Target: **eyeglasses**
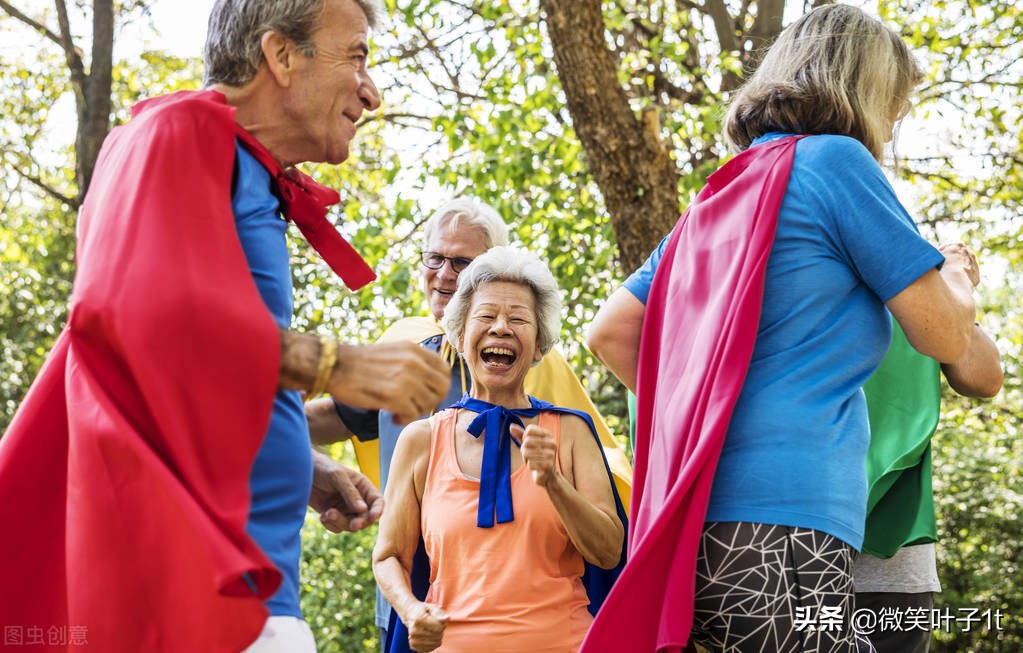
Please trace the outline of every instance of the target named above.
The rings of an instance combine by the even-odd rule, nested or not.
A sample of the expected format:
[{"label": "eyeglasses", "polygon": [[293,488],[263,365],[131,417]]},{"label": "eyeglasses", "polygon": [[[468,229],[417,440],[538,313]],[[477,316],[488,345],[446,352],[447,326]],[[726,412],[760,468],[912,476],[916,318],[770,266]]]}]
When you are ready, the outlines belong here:
[{"label": "eyeglasses", "polygon": [[461,257],[447,257],[435,252],[423,251],[421,255],[422,264],[429,269],[441,269],[446,261],[450,262],[450,266],[453,272],[458,273],[462,272],[474,259]]}]

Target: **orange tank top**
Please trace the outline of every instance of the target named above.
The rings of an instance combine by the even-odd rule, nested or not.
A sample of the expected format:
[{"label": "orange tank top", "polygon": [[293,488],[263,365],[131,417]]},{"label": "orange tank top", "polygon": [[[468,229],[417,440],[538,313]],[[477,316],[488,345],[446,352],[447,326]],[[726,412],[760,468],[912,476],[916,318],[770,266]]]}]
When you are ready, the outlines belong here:
[{"label": "orange tank top", "polygon": [[[495,524],[493,528],[476,527],[479,482],[466,477],[458,466],[455,450],[456,409],[448,409],[432,417],[430,457],[422,501],[421,528],[431,567],[431,585],[426,601],[439,605],[450,617],[438,653],[571,653],[578,650],[593,619],[586,608],[589,602],[581,579],[584,569],[583,557],[574,547],[544,488],[535,484],[525,464],[512,473],[512,497],[515,519],[511,522]],[[560,443],[560,414],[543,412],[539,417],[539,425],[553,433]]]}]

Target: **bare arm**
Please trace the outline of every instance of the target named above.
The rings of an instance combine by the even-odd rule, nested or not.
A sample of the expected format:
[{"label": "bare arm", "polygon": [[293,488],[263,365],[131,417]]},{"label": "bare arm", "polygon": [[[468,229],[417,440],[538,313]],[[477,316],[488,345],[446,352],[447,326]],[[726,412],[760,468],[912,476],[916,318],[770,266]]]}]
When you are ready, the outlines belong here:
[{"label": "bare arm", "polygon": [[[619,561],[624,540],[624,526],[617,514],[610,482],[596,442],[585,423],[575,416],[563,416],[561,420],[561,460],[563,465],[570,459],[572,474],[571,481],[558,470],[555,457],[558,445],[550,432],[536,425],[529,425],[521,436],[523,461],[533,473],[534,482],[545,488],[575,547],[587,561],[605,569],[613,568]],[[522,427],[513,426],[513,435],[518,437]]]},{"label": "bare arm", "polygon": [[994,341],[978,325],[972,328],[970,340],[965,353],[953,363],[942,363],[942,371],[951,388],[961,395],[973,397],[993,397],[1001,388],[1003,380],[1003,373],[1000,360],[1000,354]]},{"label": "bare arm", "polygon": [[[337,360],[330,374],[326,389],[335,398],[353,407],[390,410],[402,424],[411,422],[440,403],[446,394],[450,383],[449,371],[440,356],[412,343],[394,343],[363,345],[338,345]],[[281,388],[307,390],[311,389],[315,380],[320,356],[320,341],[316,336],[281,330],[281,367],[278,384]]]},{"label": "bare arm", "polygon": [[614,292],[599,310],[589,328],[586,337],[586,345],[595,356],[630,390],[635,393],[637,381],[638,356],[645,306],[638,298],[622,286]]},{"label": "bare arm", "polygon": [[910,344],[918,351],[943,363],[953,363],[963,356],[971,340],[976,308],[973,296],[973,288],[980,280],[974,255],[962,244],[942,246],[941,250],[947,259],[941,271],[930,270],[888,301],[887,306],[904,331]]},{"label": "bare arm", "polygon": [[429,461],[430,425],[429,420],[419,420],[404,429],[399,437],[391,467],[385,498],[388,508],[381,521],[379,534],[373,553],[373,570],[380,590],[408,628],[410,645],[414,651],[429,652],[440,645],[448,618],[438,606],[419,601],[411,591],[410,578],[413,558],[421,537],[420,520],[421,500]]},{"label": "bare arm", "polygon": [[349,439],[354,435],[340,417],[331,398],[317,398],[305,404],[305,413],[309,424],[310,438],[315,445],[324,445]]}]

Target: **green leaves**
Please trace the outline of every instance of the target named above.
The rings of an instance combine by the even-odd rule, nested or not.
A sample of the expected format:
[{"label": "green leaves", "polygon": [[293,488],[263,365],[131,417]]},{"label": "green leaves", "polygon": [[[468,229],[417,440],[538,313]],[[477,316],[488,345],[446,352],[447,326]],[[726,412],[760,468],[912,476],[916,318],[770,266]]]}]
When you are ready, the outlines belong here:
[{"label": "green leaves", "polygon": [[374,622],[376,593],[371,566],[372,551],[378,527],[374,525],[362,532],[333,534],[323,528],[315,514],[310,512],[302,532],[303,550],[300,572],[302,610],[317,642],[317,648],[320,653],[372,653],[380,650],[379,632]]},{"label": "green leaves", "polygon": [[9,206],[0,225],[0,349],[5,353],[0,360],[0,434],[4,431],[65,320],[67,296],[70,292],[70,280],[73,273],[73,228],[66,211],[49,203],[36,209]]},{"label": "green leaves", "polygon": [[[1006,400],[986,405],[961,398],[944,397],[942,423],[934,442],[934,481],[941,539],[939,546],[939,576],[944,590],[936,598],[936,607],[949,607],[953,613],[962,608],[999,609],[1006,615],[1016,614],[1023,603],[1023,589],[1018,582],[1021,573],[1020,544],[1023,539],[1023,529],[1018,518],[1023,508],[1023,451],[1019,438],[1018,410],[1009,411]],[[1023,628],[1017,619],[1005,618],[1002,632],[954,629],[938,633],[934,651],[1017,651],[1023,644]],[[1003,393],[1013,394],[1019,400],[1019,383],[1013,380]]]},{"label": "green leaves", "polygon": [[[387,0],[391,24],[373,36],[372,75],[383,92],[384,108],[360,125],[351,160],[338,167],[306,167],[344,196],[330,216],[381,275],[377,284],[349,293],[297,235],[292,239],[296,329],[332,333],[347,341],[368,342],[402,314],[425,314],[417,260],[425,219],[452,194],[473,195],[497,208],[512,227],[513,240],[546,258],[561,286],[566,307],[562,345],[617,433],[626,433],[624,390],[582,347],[579,340],[597,308],[622,280],[619,243],[592,170],[602,162],[583,150],[569,114],[546,28],[533,1],[472,2]],[[928,238],[966,240],[982,258],[982,322],[998,339],[1006,370],[1006,389],[986,404],[949,396],[935,451],[935,479],[945,544],[941,548],[942,602],[957,606],[999,607],[1014,615],[1023,614],[1019,585],[1020,423],[1021,294],[1023,175],[1023,8],[1008,0],[987,2],[894,0],[877,4],[877,11],[909,41],[928,76],[899,141],[902,175],[911,185],[913,207]],[[35,47],[0,50],[0,291],[0,432],[5,427],[63,322],[74,264],[74,105],[64,59],[53,43],[36,34]],[[683,206],[727,155],[721,135],[726,100],[755,57],[749,35],[761,3],[721,2],[725,16],[707,14],[716,3],[623,0],[603,3],[604,38],[617,66],[617,79],[635,115],[650,110],[657,142],[669,151],[679,174],[676,193]],[[320,537],[314,524],[307,532],[307,613],[324,650],[374,650],[368,551],[371,534]],[[142,98],[200,84],[200,61],[146,51],[131,60],[115,62],[113,73],[114,123],[126,121],[130,105]],[[1023,650],[1017,618],[1000,639],[950,633],[939,638],[935,651]],[[148,4],[137,0],[121,4],[119,39],[146,24],[135,20]],[[0,41],[24,27],[0,13]],[[650,184],[634,184],[629,191],[646,200],[657,190]]]}]

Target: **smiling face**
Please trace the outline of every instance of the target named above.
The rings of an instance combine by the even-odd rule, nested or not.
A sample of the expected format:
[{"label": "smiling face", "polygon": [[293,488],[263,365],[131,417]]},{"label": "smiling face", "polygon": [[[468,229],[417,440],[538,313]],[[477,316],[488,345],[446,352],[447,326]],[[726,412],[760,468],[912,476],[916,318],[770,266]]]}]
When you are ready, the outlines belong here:
[{"label": "smiling face", "polygon": [[296,52],[294,61],[295,69],[291,77],[283,109],[294,132],[290,143],[287,164],[309,161],[340,163],[348,158],[350,144],[356,133],[355,125],[364,110],[374,110],[380,106],[379,94],[367,71],[368,41],[369,24],[365,13],[353,0],[327,0],[311,37],[316,49],[316,56],[308,57]]},{"label": "smiling face", "polygon": [[459,349],[468,364],[473,380],[473,396],[494,403],[508,406],[520,402],[524,394],[523,382],[530,367],[542,358],[537,339],[538,331],[534,293],[528,286],[513,282],[495,281],[483,285],[476,290],[469,307],[464,330],[459,340]]},{"label": "smiling face", "polygon": [[[484,230],[473,226],[453,229],[449,228],[450,221],[443,221],[432,235],[425,250],[450,258],[459,258],[472,259],[484,253],[487,249]],[[423,287],[432,314],[437,320],[441,319],[450,300],[457,287],[458,274],[452,269],[450,260],[446,260],[439,269],[431,269],[421,264],[420,268],[423,275]]]}]

